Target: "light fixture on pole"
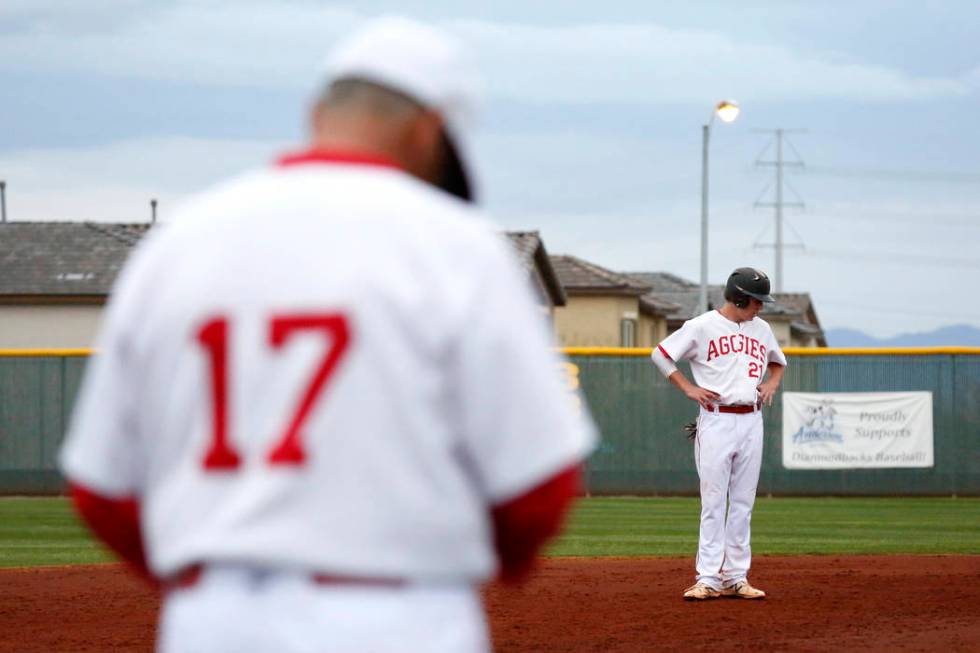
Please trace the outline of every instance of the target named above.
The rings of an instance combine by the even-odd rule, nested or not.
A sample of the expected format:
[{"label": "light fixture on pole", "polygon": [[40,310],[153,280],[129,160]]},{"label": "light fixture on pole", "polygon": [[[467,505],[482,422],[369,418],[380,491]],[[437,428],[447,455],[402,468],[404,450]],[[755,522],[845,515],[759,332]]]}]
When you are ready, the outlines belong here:
[{"label": "light fixture on pole", "polygon": [[711,115],[709,122],[703,126],[702,161],[702,180],[701,243],[700,290],[697,314],[704,313],[708,309],[707,288],[708,269],[707,264],[708,253],[707,236],[708,210],[708,158],[710,130],[716,115],[724,123],[731,123],[738,117],[740,109],[737,103],[731,100],[724,100],[717,105]]}]

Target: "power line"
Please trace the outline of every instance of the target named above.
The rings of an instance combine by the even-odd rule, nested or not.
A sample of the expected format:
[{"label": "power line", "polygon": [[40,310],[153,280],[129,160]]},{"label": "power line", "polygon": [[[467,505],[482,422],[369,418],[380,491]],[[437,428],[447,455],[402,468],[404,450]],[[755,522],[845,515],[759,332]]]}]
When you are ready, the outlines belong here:
[{"label": "power line", "polygon": [[858,264],[865,264],[871,261],[881,264],[902,265],[927,265],[943,267],[980,269],[980,260],[972,257],[966,258],[955,258],[944,255],[938,256],[890,252],[859,250],[805,249],[805,255],[813,257],[837,260]]},{"label": "power line", "polygon": [[808,173],[821,176],[846,177],[866,180],[950,183],[980,184],[980,172],[948,171],[934,171],[839,167],[831,166],[812,166],[807,168]]},{"label": "power line", "polygon": [[927,223],[931,225],[943,223],[964,227],[980,227],[980,214],[973,215],[963,214],[943,214],[925,213],[921,215],[898,215],[891,213],[867,213],[853,208],[850,212],[820,210],[820,218],[841,219],[849,221],[878,221],[901,222],[913,222],[920,224]]}]

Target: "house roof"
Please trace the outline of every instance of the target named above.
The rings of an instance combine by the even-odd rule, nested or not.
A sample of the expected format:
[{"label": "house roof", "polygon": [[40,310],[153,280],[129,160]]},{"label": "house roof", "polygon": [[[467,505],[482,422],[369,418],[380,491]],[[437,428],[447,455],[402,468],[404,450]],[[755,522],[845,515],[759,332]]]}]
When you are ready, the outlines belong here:
[{"label": "house roof", "polygon": [[823,331],[816,325],[798,321],[793,321],[791,324],[791,328],[795,331],[807,335],[819,337],[823,337]]},{"label": "house roof", "polygon": [[569,255],[553,255],[551,261],[561,282],[567,292],[574,294],[596,294],[600,293],[639,296],[650,291],[650,286],[631,276],[615,272],[597,265]]},{"label": "house roof", "polygon": [[652,292],[685,292],[691,289],[699,289],[698,285],[692,282],[670,273],[664,272],[627,272],[626,274],[634,278],[651,287]]},{"label": "house roof", "polygon": [[539,272],[554,306],[564,306],[566,302],[566,296],[561,282],[549,256],[538,231],[510,231],[506,234],[525,270],[531,275],[536,268]]},{"label": "house roof", "polygon": [[772,293],[773,297],[782,305],[798,314],[803,315],[812,309],[812,301],[809,293]]},{"label": "house roof", "polygon": [[[661,311],[657,313],[665,316],[670,323],[688,320],[696,315],[700,293],[700,285],[667,272],[630,272],[629,275],[653,288],[641,298],[641,307],[668,304],[673,304],[673,310]],[[765,305],[760,315],[767,319],[777,319],[790,321],[791,327],[799,333],[816,336],[819,341],[823,341],[823,333],[816,315],[809,293],[772,293],[775,303]],[[724,285],[708,285],[708,304],[713,307],[721,307],[724,303]]]},{"label": "house roof", "polygon": [[[132,249],[152,226],[144,223],[50,222],[18,222],[0,223],[0,296],[90,296],[104,297],[108,295],[118,273]],[[507,232],[507,237],[529,274],[537,266],[554,305],[565,305],[565,294],[538,232]]]},{"label": "house roof", "polygon": [[803,334],[815,337],[819,346],[827,347],[826,339],[809,293],[775,293],[774,297],[782,304],[793,308],[800,319],[792,321],[791,328]]},{"label": "house roof", "polygon": [[648,314],[665,317],[678,311],[681,307],[677,304],[666,300],[659,296],[648,293],[648,294],[640,296],[639,301],[641,312]]},{"label": "house roof", "polygon": [[149,224],[96,223],[92,222],[0,222],[0,296],[23,295],[106,296],[131,249],[150,228]]}]

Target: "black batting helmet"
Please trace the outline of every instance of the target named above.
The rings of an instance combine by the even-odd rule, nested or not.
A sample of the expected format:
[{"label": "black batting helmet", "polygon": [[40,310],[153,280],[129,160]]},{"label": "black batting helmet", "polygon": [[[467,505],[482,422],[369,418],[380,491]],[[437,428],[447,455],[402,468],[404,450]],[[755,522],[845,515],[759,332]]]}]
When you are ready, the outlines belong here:
[{"label": "black batting helmet", "polygon": [[726,286],[724,295],[725,299],[742,308],[748,305],[748,298],[754,298],[762,302],[769,303],[776,301],[770,295],[770,281],[766,274],[760,270],[749,267],[742,267],[733,271],[729,277]]}]

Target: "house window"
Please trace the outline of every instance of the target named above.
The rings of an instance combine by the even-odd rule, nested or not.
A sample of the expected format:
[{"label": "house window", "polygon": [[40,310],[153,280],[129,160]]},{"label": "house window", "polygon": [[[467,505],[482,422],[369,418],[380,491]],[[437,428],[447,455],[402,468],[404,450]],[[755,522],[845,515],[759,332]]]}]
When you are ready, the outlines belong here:
[{"label": "house window", "polygon": [[623,319],[621,322],[621,347],[635,347],[635,343],[636,321],[631,319]]}]

